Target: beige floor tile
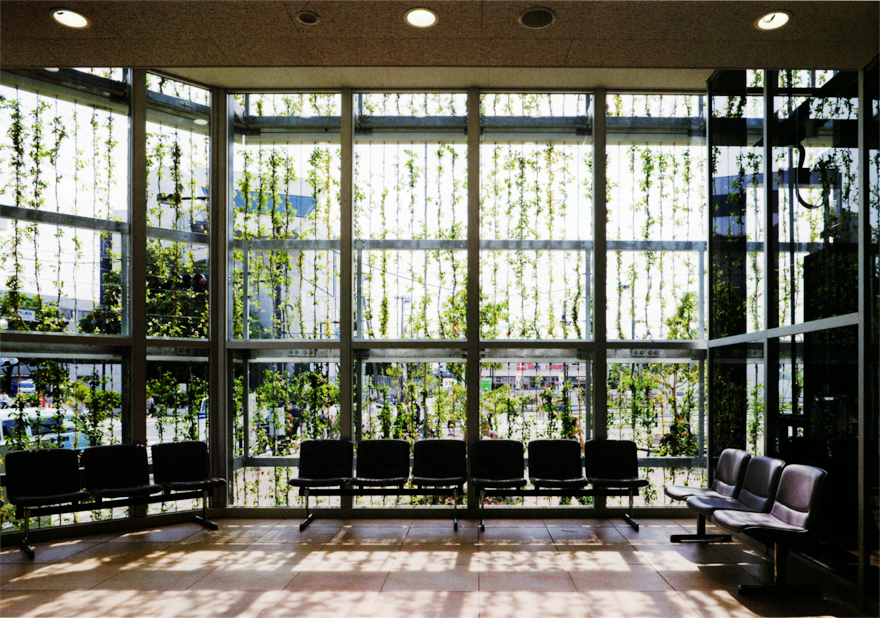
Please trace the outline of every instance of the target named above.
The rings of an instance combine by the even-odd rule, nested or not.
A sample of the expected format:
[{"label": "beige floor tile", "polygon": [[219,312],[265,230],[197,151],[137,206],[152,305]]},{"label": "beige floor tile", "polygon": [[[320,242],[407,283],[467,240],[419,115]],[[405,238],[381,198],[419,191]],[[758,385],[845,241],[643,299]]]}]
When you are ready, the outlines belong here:
[{"label": "beige floor tile", "polygon": [[170,526],[161,526],[142,530],[123,533],[109,540],[110,543],[173,543],[181,541],[206,530],[199,524],[191,523],[193,524],[182,524]]},{"label": "beige floor tile", "polygon": [[635,545],[648,544],[655,544],[666,545],[670,543],[670,536],[674,534],[684,534],[688,532],[682,527],[676,524],[666,525],[651,524],[640,524],[640,528],[637,532],[630,527],[625,525],[616,527],[616,530],[629,542]]},{"label": "beige floor tile", "polygon": [[441,571],[450,570],[456,567],[471,567],[475,564],[478,553],[477,548],[471,545],[456,546],[442,545],[415,545],[405,545],[392,554],[391,571]]},{"label": "beige floor tile", "polygon": [[428,591],[406,592],[383,591],[377,596],[371,611],[370,616],[377,618],[392,618],[396,617],[407,618],[417,617],[422,618],[477,618],[479,614],[479,592],[451,592],[447,591],[437,592]]},{"label": "beige floor tile", "polygon": [[57,618],[104,618],[108,617],[139,618],[150,614],[169,602],[177,592],[129,590],[86,590],[66,593],[64,597],[54,599],[51,605],[44,607],[45,612],[39,615]]},{"label": "beige floor tile", "polygon": [[581,517],[577,518],[556,518],[543,520],[547,528],[556,527],[581,526],[592,527],[614,527],[614,521],[609,519],[599,519],[588,517]]},{"label": "beige floor tile", "polygon": [[248,591],[271,590],[283,590],[297,574],[290,564],[280,564],[269,561],[261,564],[243,564],[231,563],[215,569],[193,584],[188,590],[239,590]]},{"label": "beige floor tile", "polygon": [[565,571],[546,571],[542,572],[480,572],[479,577],[480,591],[512,591],[555,592],[575,592],[576,588],[569,573]]},{"label": "beige floor tile", "polygon": [[297,572],[346,573],[369,572],[387,572],[391,570],[394,559],[396,548],[383,545],[364,546],[352,545],[327,545],[302,554],[297,554],[293,569]]},{"label": "beige floor tile", "polygon": [[[437,518],[421,519],[414,519],[410,528],[429,527],[448,527],[452,528],[453,523],[451,510],[447,516]],[[479,522],[475,520],[462,519],[459,511],[458,526],[459,529],[468,528],[478,528]]]},{"label": "beige floor tile", "polygon": [[668,571],[695,571],[697,566],[707,564],[728,564],[723,556],[717,552],[710,546],[703,545],[675,544],[667,545],[645,545],[637,547],[639,553],[649,563],[662,573]]},{"label": "beige floor tile", "polygon": [[282,602],[284,593],[279,591],[245,591],[234,589],[230,590],[192,590],[170,593],[171,597],[154,611],[148,615],[152,618],[223,618],[227,617],[244,618],[255,618],[262,612]]},{"label": "beige floor tile", "polygon": [[627,539],[613,526],[593,526],[581,524],[582,525],[568,525],[562,526],[548,525],[548,530],[554,543],[558,545],[589,545],[622,544],[627,543]]},{"label": "beige floor tile", "polygon": [[289,543],[312,544],[323,544],[328,542],[335,537],[341,528],[341,525],[337,526],[315,526],[311,524],[304,530],[300,532],[298,524],[294,525],[283,524],[275,527],[268,531],[257,540],[262,543]]},{"label": "beige floor tile", "polygon": [[660,574],[675,590],[711,590],[736,588],[740,584],[758,584],[762,582],[744,569],[736,565],[699,565],[695,571],[665,571]]},{"label": "beige floor tile", "polygon": [[503,573],[530,572],[539,573],[551,571],[566,571],[566,566],[559,552],[554,549],[539,551],[524,551],[514,547],[494,551],[490,548],[484,548],[475,557],[473,563],[475,568],[481,573],[488,573],[492,572]]},{"label": "beige floor tile", "polygon": [[641,564],[645,565],[650,563],[634,547],[628,544],[608,544],[610,545],[586,546],[565,545],[558,548],[559,553],[567,569],[572,572],[583,571],[587,572],[606,569],[617,570],[625,569],[629,565]]},{"label": "beige floor tile", "polygon": [[487,618],[588,618],[590,614],[581,595],[576,592],[505,591],[480,591],[480,616]]},{"label": "beige floor tile", "polygon": [[30,542],[35,551],[35,557],[31,559],[15,545],[11,547],[4,547],[0,554],[0,564],[11,564],[15,563],[26,564],[39,564],[59,562],[99,545],[99,542],[91,542],[85,538],[38,543]]},{"label": "beige floor tile", "polygon": [[487,522],[485,531],[480,532],[478,540],[480,544],[530,544],[541,543],[548,544],[554,542],[547,528],[543,526],[527,526],[522,528],[503,526],[492,526],[491,522]]},{"label": "beige floor tile", "polygon": [[394,571],[388,574],[382,589],[384,591],[443,591],[460,592],[477,591],[479,587],[479,580],[478,573],[467,567],[457,567],[451,569],[439,571]]},{"label": "beige floor tile", "polygon": [[297,618],[302,617],[315,618],[334,617],[357,618],[369,616],[379,593],[374,591],[328,591],[283,591],[278,597],[264,598],[260,601],[269,605],[259,613],[260,618]]},{"label": "beige floor tile", "polygon": [[35,565],[29,567],[24,566],[21,572],[5,581],[0,591],[17,590],[87,590],[115,576],[119,571],[119,566],[103,564],[96,560],[89,560],[76,563],[61,563],[49,565]]},{"label": "beige floor tile", "polygon": [[404,540],[404,545],[420,544],[439,545],[437,544],[456,545],[473,544],[477,542],[478,536],[478,531],[476,527],[461,527],[457,530],[453,530],[451,525],[432,527],[422,526],[410,528]]},{"label": "beige floor tile", "polygon": [[581,594],[591,618],[696,618],[700,616],[688,602],[676,591],[656,592],[646,592],[634,590],[591,590]]},{"label": "beige floor tile", "polygon": [[0,595],[0,616],[9,617],[52,615],[52,610],[67,604],[63,599],[68,596],[75,597],[79,591],[52,591],[40,590],[38,591],[3,591]]},{"label": "beige floor tile", "polygon": [[[545,520],[541,519],[509,519],[499,518],[495,519],[491,518],[487,518],[485,521],[487,529],[490,527],[501,528],[546,528]],[[487,511],[491,509],[491,505],[486,506]]]},{"label": "beige floor tile", "polygon": [[350,545],[354,544],[387,545],[401,546],[409,529],[403,526],[358,526],[344,525],[327,543],[331,545]]},{"label": "beige floor tile", "polygon": [[178,591],[187,589],[212,572],[212,569],[151,569],[140,568],[128,570],[121,570],[114,576],[96,585],[95,589],[108,590],[155,590]]},{"label": "beige floor tile", "polygon": [[653,567],[635,564],[625,564],[599,570],[570,572],[571,577],[578,591],[583,592],[609,590],[666,591],[671,590],[671,586]]},{"label": "beige floor tile", "polygon": [[340,522],[342,526],[349,527],[373,526],[388,527],[400,527],[408,530],[414,521],[410,519],[348,519]]},{"label": "beige floor tile", "polygon": [[140,543],[102,543],[73,556],[64,562],[75,563],[91,560],[96,560],[103,564],[124,565],[150,565],[163,560],[172,551],[173,543],[159,543],[144,542]]},{"label": "beige floor tile", "polygon": [[379,592],[382,588],[388,575],[387,571],[369,572],[351,572],[310,571],[296,573],[294,578],[288,583],[285,589],[299,591],[370,591]]}]

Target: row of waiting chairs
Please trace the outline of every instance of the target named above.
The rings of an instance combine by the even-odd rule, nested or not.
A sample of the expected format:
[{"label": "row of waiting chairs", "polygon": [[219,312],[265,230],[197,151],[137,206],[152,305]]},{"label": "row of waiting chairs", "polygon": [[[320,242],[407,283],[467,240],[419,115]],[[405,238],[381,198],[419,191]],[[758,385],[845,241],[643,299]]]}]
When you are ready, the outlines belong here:
[{"label": "row of waiting chairs", "polygon": [[[207,446],[198,440],[156,444],[151,447],[153,475],[152,483],[146,446],[133,444],[104,445],[86,448],[81,452],[63,448],[14,451],[7,453],[5,480],[9,502],[16,506],[16,517],[22,520],[24,535],[19,547],[30,557],[34,558],[34,550],[29,541],[29,521],[32,516],[45,515],[198,497],[202,498],[202,515],[194,518],[205,527],[216,530],[218,525],[207,518],[207,491],[226,485],[226,479],[211,477],[209,468]],[[47,505],[68,505],[46,509]]]},{"label": "row of waiting chairs", "polygon": [[674,485],[665,487],[665,494],[673,499],[685,501],[689,508],[698,514],[697,535],[673,535],[670,541],[704,543],[731,540],[731,534],[706,534],[707,520],[731,532],[746,534],[773,546],[774,566],[774,583],[770,586],[740,585],[740,593],[746,595],[768,592],[792,594],[819,593],[818,588],[813,586],[787,586],[785,574],[786,556],[792,543],[813,533],[821,492],[827,473],[821,468],[797,464],[787,464],[783,459],[752,455],[746,451],[737,449],[726,449],[722,453],[716,466],[713,480],[708,488]]},{"label": "row of waiting chairs", "polygon": [[[291,486],[299,488],[305,499],[306,518],[299,527],[303,530],[315,517],[309,510],[309,495],[362,495],[365,488],[397,488],[384,493],[429,493],[440,495],[436,488],[452,487],[454,528],[458,528],[455,513],[458,497],[468,479],[466,443],[460,440],[434,439],[419,441],[413,445],[412,475],[410,479],[410,446],[406,440],[378,439],[359,442],[355,465],[353,443],[348,440],[305,440],[300,446],[299,476],[289,481]],[[594,495],[628,495],[630,510],[624,517],[636,530],[639,526],[632,518],[633,495],[641,487],[647,486],[648,480],[638,476],[637,448],[634,442],[614,440],[591,440],[585,443],[583,464],[579,441],[562,439],[541,439],[528,442],[529,480],[525,478],[525,447],[521,441],[502,439],[484,439],[473,444],[470,481],[478,492],[481,517],[480,528],[485,529],[483,513],[487,493],[513,492],[517,495],[526,495],[524,488],[530,480],[536,491],[551,492],[556,495],[587,495],[586,486],[593,486]],[[314,492],[319,487],[338,487],[337,491]],[[407,492],[403,487],[411,480],[415,489]],[[359,489],[347,490],[348,485]],[[434,488],[430,493],[424,488]]]}]

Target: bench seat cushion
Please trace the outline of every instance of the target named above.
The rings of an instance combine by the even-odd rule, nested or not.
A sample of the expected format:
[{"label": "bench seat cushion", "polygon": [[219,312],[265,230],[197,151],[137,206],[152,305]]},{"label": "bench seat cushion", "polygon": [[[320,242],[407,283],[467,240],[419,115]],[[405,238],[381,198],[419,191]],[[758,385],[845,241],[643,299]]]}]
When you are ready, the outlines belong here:
[{"label": "bench seat cushion", "polygon": [[665,494],[672,499],[677,500],[685,500],[692,496],[698,496],[710,498],[720,497],[718,498],[726,497],[711,489],[702,487],[678,485],[671,485],[664,488]]},{"label": "bench seat cushion", "polygon": [[806,532],[804,527],[788,524],[768,513],[759,513],[746,511],[724,510],[717,510],[710,516],[710,520],[724,528],[734,532],[748,532],[761,530],[776,533],[792,533],[797,534]]},{"label": "bench seat cushion", "polygon": [[92,489],[92,494],[97,498],[103,499],[104,498],[110,499],[119,498],[131,498],[144,497],[164,492],[163,486],[156,484],[145,484],[131,487],[120,487],[96,489]]},{"label": "bench seat cushion", "polygon": [[461,486],[464,485],[466,481],[466,477],[462,476],[438,477],[426,477],[412,476],[412,484],[416,486],[439,487]]},{"label": "bench seat cushion", "polygon": [[209,489],[226,486],[226,480],[221,478],[206,478],[201,480],[187,481],[164,482],[158,483],[167,491],[188,491]]},{"label": "bench seat cushion", "polygon": [[524,478],[499,479],[474,478],[473,483],[477,489],[518,489],[523,487],[527,484],[527,480]]},{"label": "bench seat cushion", "polygon": [[647,479],[638,477],[617,479],[619,478],[598,478],[588,477],[587,479],[592,486],[599,488],[612,488],[633,489],[647,486],[649,483]]},{"label": "bench seat cushion", "polygon": [[409,477],[407,475],[402,477],[380,478],[367,478],[357,477],[352,479],[352,484],[361,487],[382,487],[403,486],[408,481]]},{"label": "bench seat cushion", "polygon": [[288,484],[294,487],[302,487],[306,488],[319,487],[326,487],[341,486],[351,481],[351,477],[339,477],[335,478],[293,478],[289,479]]},{"label": "bench seat cushion", "polygon": [[536,489],[582,489],[590,483],[585,478],[560,479],[552,479],[536,478],[532,477],[531,482]]},{"label": "bench seat cushion", "polygon": [[27,507],[36,507],[57,504],[79,502],[87,499],[91,497],[91,493],[84,491],[78,491],[62,494],[43,496],[30,496],[24,495],[16,496],[14,499],[10,498],[10,502],[16,506]]},{"label": "bench seat cushion", "polygon": [[736,499],[720,496],[690,496],[686,502],[687,506],[693,510],[704,515],[708,515],[717,510],[751,511],[754,512],[757,510]]}]

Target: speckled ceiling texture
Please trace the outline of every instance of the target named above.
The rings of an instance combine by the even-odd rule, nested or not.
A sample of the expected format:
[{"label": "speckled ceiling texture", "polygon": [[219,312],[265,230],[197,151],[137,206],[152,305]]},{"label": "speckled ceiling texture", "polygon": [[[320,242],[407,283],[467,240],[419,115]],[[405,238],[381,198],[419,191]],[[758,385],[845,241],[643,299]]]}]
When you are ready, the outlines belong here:
[{"label": "speckled ceiling texture", "polygon": [[[301,2],[250,1],[33,1],[3,0],[0,4],[0,63],[7,67],[74,66],[178,67],[195,78],[221,85],[250,78],[254,85],[272,85],[272,74],[260,69],[243,73],[241,67],[423,67],[601,69],[827,68],[832,69],[860,69],[877,53],[880,28],[880,2],[647,1],[451,1],[323,1]],[[542,31],[525,29],[517,18],[531,6],[550,7],[558,19]],[[91,27],[78,31],[65,28],[52,21],[49,10],[60,6],[79,11],[92,21]],[[778,32],[760,32],[753,27],[754,20],[769,10],[786,10],[793,15],[790,24]],[[417,6],[432,8],[439,16],[438,25],[422,31],[403,23],[404,11]],[[321,18],[318,24],[306,27],[295,19],[300,10],[311,10]]]}]

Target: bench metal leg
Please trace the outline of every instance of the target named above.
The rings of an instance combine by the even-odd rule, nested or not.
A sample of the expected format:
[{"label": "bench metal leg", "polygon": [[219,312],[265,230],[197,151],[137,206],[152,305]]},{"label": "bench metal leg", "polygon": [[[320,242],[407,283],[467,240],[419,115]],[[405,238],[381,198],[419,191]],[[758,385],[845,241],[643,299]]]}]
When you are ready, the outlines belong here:
[{"label": "bench metal leg", "polygon": [[306,518],[300,523],[299,527],[300,533],[314,520],[315,514],[309,512],[309,489],[304,487],[303,492],[305,502]]},{"label": "bench metal leg", "polygon": [[703,543],[726,542],[731,542],[732,538],[730,534],[706,534],[706,517],[702,514],[698,514],[697,527],[697,533],[693,535],[686,534],[670,535],[670,542],[675,543]]},{"label": "bench metal leg", "polygon": [[208,491],[204,489],[202,497],[202,516],[197,515],[194,517],[195,521],[199,523],[206,528],[217,531],[219,526],[215,522],[208,519],[207,513],[208,495]]},{"label": "bench metal leg", "polygon": [[23,521],[24,535],[20,543],[20,548],[30,559],[34,559],[35,555],[34,548],[28,543],[29,533],[29,529],[30,509],[23,509]]},{"label": "bench metal leg", "polygon": [[740,595],[747,596],[767,595],[786,596],[821,596],[821,587],[814,585],[788,585],[786,579],[786,563],[788,552],[788,547],[779,543],[774,542],[773,549],[773,556],[774,578],[773,584],[751,585],[740,585],[738,591]]},{"label": "bench metal leg", "polygon": [[629,509],[627,513],[624,513],[623,517],[627,524],[636,531],[639,531],[639,523],[633,519],[632,515],[633,511],[634,499],[634,490],[630,489],[629,494]]},{"label": "bench metal leg", "polygon": [[484,512],[485,490],[481,488],[480,491],[479,502],[480,520],[480,524],[479,528],[481,532],[485,532]]},{"label": "bench metal leg", "polygon": [[456,532],[458,528],[457,511],[457,505],[459,488],[454,486],[453,491],[453,528]]}]

